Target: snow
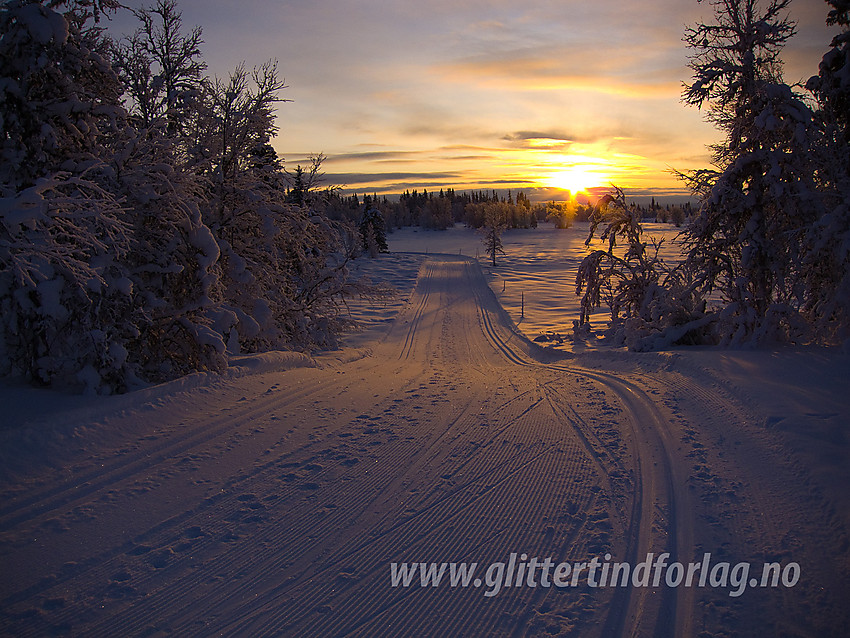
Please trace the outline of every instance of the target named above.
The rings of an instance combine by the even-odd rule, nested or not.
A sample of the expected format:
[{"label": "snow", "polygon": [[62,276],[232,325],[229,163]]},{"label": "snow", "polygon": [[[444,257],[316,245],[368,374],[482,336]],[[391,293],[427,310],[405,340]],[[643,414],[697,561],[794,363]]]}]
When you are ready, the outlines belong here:
[{"label": "snow", "polygon": [[[589,232],[589,223],[581,222],[568,229],[559,230],[545,222],[536,229],[507,230],[502,237],[505,254],[498,259],[494,269],[484,251],[481,234],[459,225],[446,231],[425,231],[410,228],[397,231],[387,237],[390,251],[421,251],[427,254],[438,252],[476,257],[488,278],[490,286],[519,329],[531,340],[544,335],[559,335],[566,337],[572,333],[572,321],[580,317],[580,297],[575,294],[575,280],[581,260],[592,251],[607,246],[597,238],[588,246],[583,245]],[[676,247],[676,237],[681,229],[669,224],[644,223],[644,241],[653,238],[664,241],[659,256],[669,264],[677,263],[682,258]],[[594,328],[604,328],[607,310],[603,308],[593,316]],[[554,344],[559,350],[569,350],[574,346],[569,342]]]},{"label": "snow", "polygon": [[[120,396],[77,397],[7,381],[0,388],[0,561],[0,633],[12,635],[547,635],[843,635],[848,627],[850,441],[848,435],[850,355],[815,347],[741,351],[701,348],[637,354],[591,342],[543,348],[529,340],[542,332],[565,332],[578,310],[573,274],[584,253],[585,229],[542,229],[505,233],[505,256],[494,270],[486,266],[479,234],[458,227],[444,232],[404,230],[387,235],[391,253],[355,262],[352,275],[392,284],[399,292],[392,301],[351,300],[348,310],[364,327],[345,336],[343,349],[318,353],[231,354],[224,374],[201,373]],[[607,554],[633,562],[663,550],[679,561],[699,560],[706,551],[722,561],[800,563],[801,583],[790,589],[749,589],[736,598],[713,588],[504,588],[493,598],[474,588],[391,588],[390,563],[402,561],[476,561],[483,565],[506,560],[511,552],[578,562]],[[676,229],[658,224],[649,234],[674,235]]]},{"label": "snow", "polygon": [[45,11],[43,7],[34,3],[25,5],[18,9],[16,16],[17,20],[28,30],[34,40],[42,45],[47,44],[52,40],[61,43],[68,39],[68,25],[64,17],[53,11]]}]

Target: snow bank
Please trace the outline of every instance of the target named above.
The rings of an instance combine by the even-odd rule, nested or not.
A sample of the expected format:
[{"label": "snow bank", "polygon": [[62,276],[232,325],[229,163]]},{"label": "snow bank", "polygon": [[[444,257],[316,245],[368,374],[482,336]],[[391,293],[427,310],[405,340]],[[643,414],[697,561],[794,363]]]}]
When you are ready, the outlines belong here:
[{"label": "snow bank", "polygon": [[395,290],[395,297],[390,299],[355,298],[347,300],[342,314],[352,321],[353,325],[344,338],[345,344],[352,347],[360,346],[380,336],[386,331],[396,315],[406,304],[419,276],[419,271],[427,256],[414,251],[410,253],[401,253],[379,254],[374,258],[363,257],[350,264],[350,277],[352,281],[362,280],[369,285],[387,284]]}]

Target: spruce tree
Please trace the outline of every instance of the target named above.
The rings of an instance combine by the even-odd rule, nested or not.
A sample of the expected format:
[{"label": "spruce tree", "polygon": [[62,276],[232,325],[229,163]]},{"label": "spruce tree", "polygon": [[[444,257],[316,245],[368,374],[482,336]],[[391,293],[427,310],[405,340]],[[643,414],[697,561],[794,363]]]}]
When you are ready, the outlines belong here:
[{"label": "spruce tree", "polygon": [[688,266],[695,275],[698,290],[707,297],[716,291],[724,299],[722,341],[735,343],[788,336],[794,331],[801,299],[798,285],[802,230],[820,216],[812,153],[813,114],[803,99],[782,81],[779,53],[796,28],[786,15],[790,0],[771,0],[763,5],[757,0],[714,0],[716,23],[699,25],[686,31],[685,40],[693,51],[690,66],[695,76],[684,92],[684,101],[707,110],[707,117],[725,133],[725,141],[712,148],[715,167],[689,175],[690,185],[702,199],[700,210],[690,224],[686,238]]}]

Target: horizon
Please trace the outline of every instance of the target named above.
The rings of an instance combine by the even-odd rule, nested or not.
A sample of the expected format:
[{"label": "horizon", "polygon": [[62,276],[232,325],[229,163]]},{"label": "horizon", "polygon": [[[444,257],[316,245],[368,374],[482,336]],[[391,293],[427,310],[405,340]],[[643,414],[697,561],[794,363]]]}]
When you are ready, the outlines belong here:
[{"label": "horizon", "polygon": [[[451,190],[457,195],[480,193],[496,193],[500,198],[505,198],[509,195],[515,198],[517,194],[522,193],[527,197],[532,204],[544,204],[548,202],[564,202],[575,201],[581,205],[592,205],[603,195],[611,192],[612,186],[603,186],[592,188],[589,192],[583,191],[575,196],[569,191],[554,189],[519,189],[456,188],[449,185],[433,189],[405,189],[409,193],[426,191],[430,194],[437,194],[441,191]],[[687,204],[694,206],[699,202],[696,198],[685,195],[641,195],[633,196],[626,191],[626,198],[629,204],[636,204],[642,206],[649,205],[654,200],[657,205],[664,206],[683,206]],[[404,193],[378,193],[366,190],[353,190],[339,193],[344,197],[356,196],[361,200],[365,197],[371,197],[385,198],[391,202],[397,202]],[[546,194],[544,198],[540,193]]]}]

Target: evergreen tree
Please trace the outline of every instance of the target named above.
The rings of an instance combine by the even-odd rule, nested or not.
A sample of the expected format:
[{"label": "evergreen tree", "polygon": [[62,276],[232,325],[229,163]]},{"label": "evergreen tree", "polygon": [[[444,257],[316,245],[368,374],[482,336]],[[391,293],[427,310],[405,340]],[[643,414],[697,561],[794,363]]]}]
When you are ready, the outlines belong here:
[{"label": "evergreen tree", "polygon": [[814,94],[820,107],[818,118],[821,133],[815,149],[819,183],[823,196],[825,212],[805,233],[805,253],[801,266],[804,278],[803,288],[807,292],[803,309],[822,341],[850,340],[850,0],[827,0],[830,8],[826,24],[839,26],[843,28],[833,39],[819,66],[819,74],[808,81],[807,86]]},{"label": "evergreen tree", "polygon": [[714,0],[716,23],[688,29],[685,39],[693,52],[690,65],[694,73],[694,81],[685,88],[684,101],[698,107],[708,106],[708,118],[726,134],[726,141],[713,148],[715,169],[698,171],[688,177],[692,187],[703,200],[699,211],[687,230],[688,264],[696,276],[698,289],[706,296],[718,290],[725,300],[723,340],[734,343],[787,336],[794,331],[801,300],[798,286],[802,230],[820,215],[811,153],[813,116],[803,99],[782,82],[779,52],[796,28],[785,16],[790,0],[770,0],[763,9],[757,0]]},{"label": "evergreen tree", "polygon": [[501,238],[501,234],[508,228],[505,212],[498,204],[486,205],[484,217],[484,224],[482,229],[483,235],[483,242],[488,255],[491,257],[491,262],[493,267],[497,267],[497,253],[505,255]]},{"label": "evergreen tree", "polygon": [[[831,7],[826,21],[829,26],[842,26],[842,31],[834,37],[830,45],[830,50],[824,55],[819,67],[819,74],[810,78],[806,87],[814,93],[820,104],[825,120],[834,128],[833,133],[847,145],[850,145],[850,0],[826,0]],[[845,160],[850,162],[845,155]]]},{"label": "evergreen tree", "polygon": [[386,237],[386,228],[384,218],[379,209],[374,208],[367,208],[363,214],[359,225],[359,229],[362,241],[363,249],[373,258],[379,253],[385,253],[389,252]]}]

